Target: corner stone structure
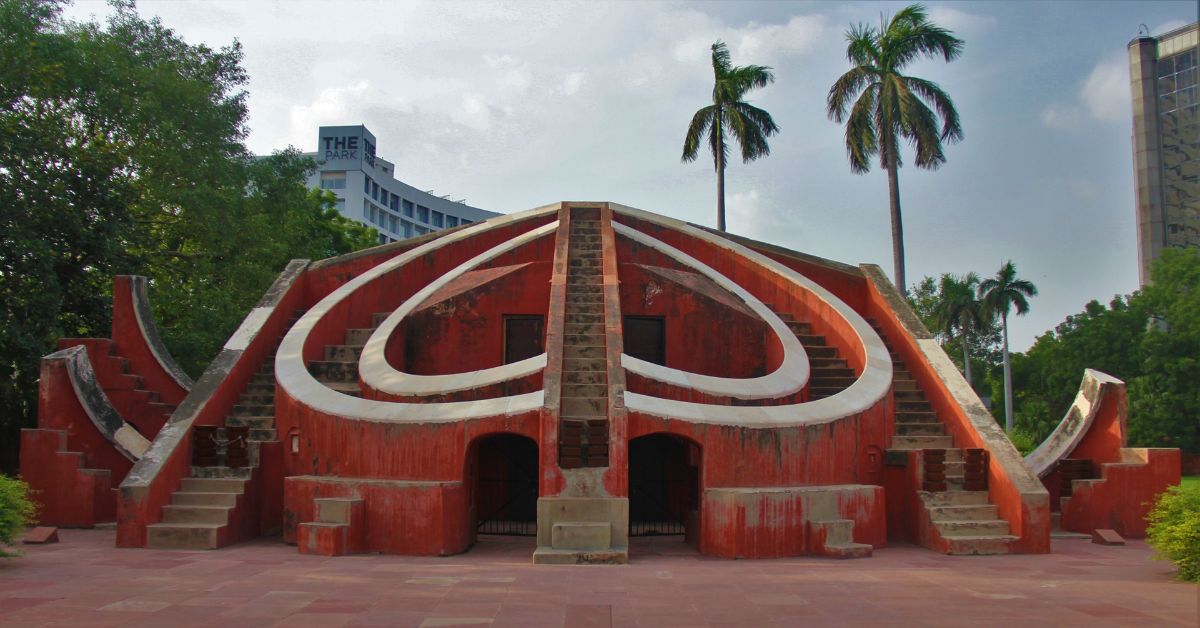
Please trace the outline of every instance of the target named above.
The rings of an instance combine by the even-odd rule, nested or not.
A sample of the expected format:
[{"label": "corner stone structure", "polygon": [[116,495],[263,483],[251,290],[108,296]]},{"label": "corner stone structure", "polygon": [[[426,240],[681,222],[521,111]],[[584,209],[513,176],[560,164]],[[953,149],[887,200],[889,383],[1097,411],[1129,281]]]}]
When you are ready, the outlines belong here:
[{"label": "corner stone structure", "polygon": [[1049,494],[879,268],[837,263],[611,203],[564,202],[322,261],[291,263],[124,475],[116,502],[117,544],[126,547],[213,548],[276,532],[304,553],[444,555],[467,551],[480,533],[537,536],[536,563],[627,563],[631,537],[680,534],[703,554],[732,558],[796,556],[866,557],[890,541],[912,542],[951,555],[1049,552]]}]

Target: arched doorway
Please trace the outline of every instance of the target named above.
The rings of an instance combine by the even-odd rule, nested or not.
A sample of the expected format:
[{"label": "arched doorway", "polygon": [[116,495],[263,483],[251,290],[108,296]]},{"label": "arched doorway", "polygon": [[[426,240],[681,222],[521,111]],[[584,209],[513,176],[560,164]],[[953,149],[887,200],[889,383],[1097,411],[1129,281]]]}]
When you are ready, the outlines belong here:
[{"label": "arched doorway", "polygon": [[504,433],[483,437],[474,444],[472,484],[475,533],[519,536],[536,536],[536,517],[538,493],[538,447],[533,439],[521,435]]},{"label": "arched doorway", "polygon": [[629,516],[631,537],[669,535],[687,536],[690,543],[696,536],[700,503],[699,482],[701,451],[699,446],[685,439],[667,434],[652,434],[630,440],[628,449],[629,471]]}]

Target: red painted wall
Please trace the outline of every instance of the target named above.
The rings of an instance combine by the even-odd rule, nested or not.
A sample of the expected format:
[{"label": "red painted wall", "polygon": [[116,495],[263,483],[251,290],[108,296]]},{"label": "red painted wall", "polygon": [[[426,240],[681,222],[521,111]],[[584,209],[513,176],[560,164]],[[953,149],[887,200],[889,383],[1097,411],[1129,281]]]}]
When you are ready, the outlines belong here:
[{"label": "red painted wall", "polygon": [[1158,495],[1180,482],[1180,457],[1178,449],[1130,449],[1129,452],[1141,458],[1137,463],[1111,463],[1101,466],[1102,481],[1074,483],[1073,495],[1062,508],[1061,525],[1063,529],[1088,533],[1098,528],[1111,529],[1126,537],[1141,538],[1145,536],[1147,524],[1145,519]]}]

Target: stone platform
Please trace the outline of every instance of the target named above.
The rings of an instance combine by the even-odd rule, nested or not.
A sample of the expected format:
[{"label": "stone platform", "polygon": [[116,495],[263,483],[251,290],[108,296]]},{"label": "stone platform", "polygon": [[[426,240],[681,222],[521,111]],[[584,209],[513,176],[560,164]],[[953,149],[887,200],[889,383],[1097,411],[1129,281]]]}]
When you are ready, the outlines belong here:
[{"label": "stone platform", "polygon": [[266,539],[213,551],[114,549],[114,531],[60,529],[60,544],[22,547],[25,557],[0,562],[0,626],[306,626],[414,626],[484,625],[505,626],[956,626],[967,622],[980,626],[1197,626],[1200,589],[1171,579],[1171,564],[1151,560],[1151,550],[1138,540],[1124,547],[1101,547],[1084,540],[1055,540],[1052,554],[964,557],[940,555],[915,546],[888,546],[865,562],[813,558],[731,561],[701,557],[675,537],[631,538],[629,566],[534,566],[530,559],[534,538],[485,537],[467,554],[442,558],[367,555],[331,558],[298,554],[294,547]]}]

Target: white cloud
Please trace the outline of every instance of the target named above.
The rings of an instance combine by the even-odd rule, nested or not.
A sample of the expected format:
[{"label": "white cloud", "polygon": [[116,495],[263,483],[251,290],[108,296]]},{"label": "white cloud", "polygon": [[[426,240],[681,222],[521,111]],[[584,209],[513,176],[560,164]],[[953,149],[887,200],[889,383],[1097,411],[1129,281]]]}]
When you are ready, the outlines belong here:
[{"label": "white cloud", "polygon": [[289,123],[287,143],[298,146],[307,145],[313,138],[317,127],[324,124],[353,124],[371,85],[367,81],[361,80],[349,85],[324,88],[311,103],[291,106],[289,112]]},{"label": "white cloud", "polygon": [[1063,130],[1068,130],[1078,128],[1080,124],[1080,120],[1083,115],[1082,111],[1078,106],[1053,103],[1043,109],[1040,115],[1040,120],[1043,126],[1054,129]]},{"label": "white cloud", "polygon": [[1098,62],[1087,78],[1079,96],[1089,112],[1095,119],[1110,121],[1128,120],[1130,113],[1130,88],[1127,61],[1122,57],[1114,56]]},{"label": "white cloud", "polygon": [[958,36],[986,31],[996,24],[996,18],[989,15],[973,14],[943,5],[938,5],[929,9],[928,14],[931,21],[953,32]]},{"label": "white cloud", "polygon": [[1130,117],[1130,92],[1127,62],[1123,55],[1113,53],[1098,61],[1080,87],[1075,103],[1052,103],[1044,108],[1040,115],[1041,122],[1045,127],[1062,130],[1079,128],[1086,119],[1108,122],[1127,121]]},{"label": "white cloud", "polygon": [[567,96],[572,96],[578,93],[585,81],[586,76],[584,72],[569,72],[564,76],[559,86],[553,90],[555,93]]}]

